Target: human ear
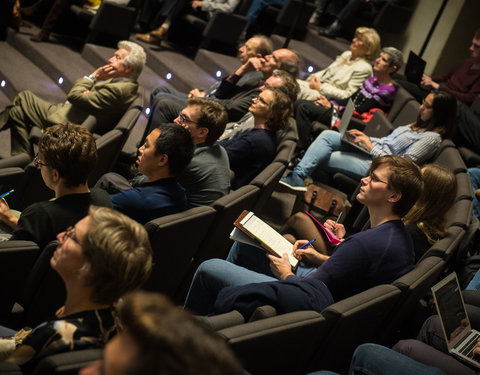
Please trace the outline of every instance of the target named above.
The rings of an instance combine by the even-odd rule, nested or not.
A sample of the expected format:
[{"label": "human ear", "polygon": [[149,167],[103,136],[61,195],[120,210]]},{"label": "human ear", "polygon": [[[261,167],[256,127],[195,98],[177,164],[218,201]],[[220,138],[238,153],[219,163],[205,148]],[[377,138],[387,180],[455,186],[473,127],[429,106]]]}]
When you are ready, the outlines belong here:
[{"label": "human ear", "polygon": [[398,192],[393,192],[388,199],[388,202],[392,203],[396,203],[397,202],[401,199],[402,195],[402,193]]}]

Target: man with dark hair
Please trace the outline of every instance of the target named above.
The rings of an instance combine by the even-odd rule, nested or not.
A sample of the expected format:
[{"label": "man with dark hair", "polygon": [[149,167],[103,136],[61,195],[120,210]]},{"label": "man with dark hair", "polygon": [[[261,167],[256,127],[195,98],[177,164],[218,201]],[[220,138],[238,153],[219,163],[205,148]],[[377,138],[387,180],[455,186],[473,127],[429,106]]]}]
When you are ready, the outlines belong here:
[{"label": "man with dark hair", "polygon": [[34,125],[43,129],[55,124],[63,124],[70,122],[81,124],[90,114],[96,118],[95,132],[103,133],[111,129],[121,117],[137,95],[138,87],[137,79],[141,72],[146,60],[146,55],[142,47],[135,43],[128,41],[119,41],[118,49],[107,65],[98,68],[91,74],[77,80],[67,96],[67,101],[57,104],[46,102],[28,90],[18,93],[14,99],[12,105],[7,106],[0,114],[0,130],[11,128],[11,141],[12,155],[23,153],[33,154],[33,149],[29,139],[30,130]]},{"label": "man with dark hair", "polygon": [[149,221],[159,217],[176,213],[186,209],[186,198],[185,191],[179,184],[176,178],[191,161],[194,147],[190,133],[182,127],[175,124],[162,124],[148,135],[144,145],[140,147],[137,163],[139,172],[147,177],[148,181],[136,187],[118,192],[110,196],[114,208],[139,222],[143,224]]},{"label": "man with dark hair", "polygon": [[103,359],[80,371],[78,375],[129,375],[140,374],[145,375],[168,374],[182,375],[201,374],[230,375],[240,375],[242,370],[229,347],[221,337],[212,331],[199,320],[179,307],[175,307],[167,298],[159,294],[143,292],[128,294],[119,305],[118,310],[119,320],[123,330],[116,335],[105,347]]},{"label": "man with dark hair", "polygon": [[[414,251],[412,241],[401,220],[418,199],[423,187],[423,182],[420,170],[410,159],[392,155],[378,157],[373,161],[369,174],[362,179],[360,191],[356,199],[368,208],[370,220],[371,229],[350,236],[341,243],[331,257],[327,260],[312,247],[299,248],[308,241],[297,241],[293,247],[293,254],[306,265],[297,266],[297,275],[293,274],[287,254],[281,258],[268,254],[268,262],[264,254],[258,253],[258,262],[251,262],[252,257],[248,257],[249,264],[233,264],[223,260],[213,259],[202,263],[196,272],[184,306],[198,314],[221,313],[237,309],[247,320],[256,307],[264,305],[272,305],[281,313],[303,310],[313,310],[320,311],[330,304],[381,284],[387,284],[413,269],[414,265]],[[334,226],[326,229],[335,231]]]},{"label": "man with dark hair", "polygon": [[223,132],[227,121],[227,114],[224,108],[217,102],[201,98],[188,98],[188,104],[173,122],[186,128],[192,136],[195,147],[193,158],[184,171],[177,177],[180,184],[185,188],[189,207],[207,205],[230,192],[230,169],[228,156],[224,148],[218,144],[214,144]]},{"label": "man with dark hair", "polygon": [[18,219],[9,208],[4,198],[0,200],[0,220],[14,230],[10,240],[27,240],[35,242],[42,248],[55,239],[56,235],[86,216],[90,205],[112,207],[109,197],[104,191],[94,189],[90,191],[88,187],[88,176],[95,166],[97,159],[97,152],[94,138],[88,130],[78,125],[69,124],[65,125],[55,125],[46,129],[39,140],[39,151],[34,160],[35,166],[40,169],[42,177],[46,185],[55,192],[55,200],[35,203],[26,208]]}]

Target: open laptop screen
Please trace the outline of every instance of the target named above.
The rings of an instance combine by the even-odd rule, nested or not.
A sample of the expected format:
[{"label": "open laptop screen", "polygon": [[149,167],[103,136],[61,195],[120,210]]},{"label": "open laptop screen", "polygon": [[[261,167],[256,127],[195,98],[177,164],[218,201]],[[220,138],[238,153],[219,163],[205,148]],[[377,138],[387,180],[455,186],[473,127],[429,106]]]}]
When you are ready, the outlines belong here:
[{"label": "open laptop screen", "polygon": [[463,303],[458,283],[456,278],[452,277],[447,283],[435,291],[435,297],[440,317],[442,321],[448,343],[448,344],[467,328],[470,329],[467,315]]}]

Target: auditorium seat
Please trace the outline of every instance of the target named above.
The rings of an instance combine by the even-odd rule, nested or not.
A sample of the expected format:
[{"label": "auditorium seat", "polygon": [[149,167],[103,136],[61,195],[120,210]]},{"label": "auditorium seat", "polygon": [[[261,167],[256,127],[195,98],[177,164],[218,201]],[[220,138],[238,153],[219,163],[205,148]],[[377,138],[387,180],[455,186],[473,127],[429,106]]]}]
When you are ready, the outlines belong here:
[{"label": "auditorium seat", "polygon": [[268,200],[271,196],[278,182],[282,176],[286,168],[286,164],[279,162],[274,162],[269,165],[258,175],[252,180],[250,184],[259,187],[260,191],[259,195],[256,200],[252,210],[259,215]]},{"label": "auditorium seat", "polygon": [[194,256],[209,230],[216,214],[215,208],[204,206],[202,207],[195,207],[179,213],[158,218],[146,223],[145,227],[148,233],[153,252],[153,266],[151,275],[143,288],[150,291],[161,292],[166,294],[173,298],[180,285],[190,270],[191,264]]}]

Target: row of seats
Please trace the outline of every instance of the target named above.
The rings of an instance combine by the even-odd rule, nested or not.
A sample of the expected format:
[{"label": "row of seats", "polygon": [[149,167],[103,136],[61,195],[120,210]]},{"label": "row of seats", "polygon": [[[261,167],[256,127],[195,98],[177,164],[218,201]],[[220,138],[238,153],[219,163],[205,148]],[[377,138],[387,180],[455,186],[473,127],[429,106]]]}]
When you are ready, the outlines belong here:
[{"label": "row of seats", "polygon": [[[254,314],[254,321],[244,322],[238,311],[206,319],[208,323],[220,333],[230,344],[248,371],[257,374],[267,374],[280,373],[299,374],[314,370],[325,369],[340,372],[346,372],[352,353],[358,345],[365,342],[376,342],[388,345],[392,345],[403,328],[413,325],[412,318],[419,302],[450,264],[454,264],[456,252],[470,223],[473,194],[465,166],[457,150],[450,141],[445,141],[434,162],[452,169],[456,174],[458,186],[457,199],[447,216],[447,236],[431,246],[417,264],[415,269],[388,285],[381,285],[331,305],[320,313],[312,311],[304,311],[280,315],[276,315],[273,307],[263,307],[267,314]],[[272,356],[276,357],[274,361],[264,361]]]}]

